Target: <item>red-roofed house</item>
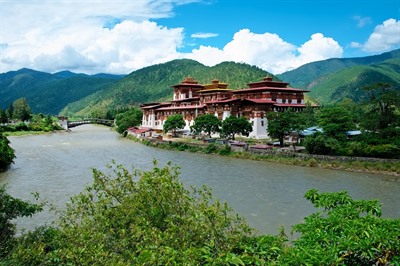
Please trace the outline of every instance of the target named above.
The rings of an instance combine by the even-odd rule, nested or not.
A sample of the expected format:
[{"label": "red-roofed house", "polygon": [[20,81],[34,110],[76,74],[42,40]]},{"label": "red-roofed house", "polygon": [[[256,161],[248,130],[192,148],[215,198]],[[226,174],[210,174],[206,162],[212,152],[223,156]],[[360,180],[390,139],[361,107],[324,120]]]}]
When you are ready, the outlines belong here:
[{"label": "red-roofed house", "polygon": [[141,105],[143,115],[142,126],[156,130],[162,130],[164,123],[168,116],[179,113],[183,115],[186,123],[185,130],[189,131],[197,116],[208,113],[213,114],[221,120],[233,115],[238,117],[244,116],[252,123],[253,129],[249,137],[260,138],[267,138],[267,120],[265,116],[268,112],[278,112],[286,110],[289,107],[297,111],[301,111],[305,107],[304,98],[304,93],[309,92],[305,90],[288,87],[289,83],[273,81],[271,77],[266,77],[262,81],[249,83],[247,88],[236,90],[228,89],[228,84],[213,80],[211,84],[201,85],[193,77],[187,77],[180,83],[172,86],[173,90],[173,100],[169,102],[159,103],[150,103]]}]

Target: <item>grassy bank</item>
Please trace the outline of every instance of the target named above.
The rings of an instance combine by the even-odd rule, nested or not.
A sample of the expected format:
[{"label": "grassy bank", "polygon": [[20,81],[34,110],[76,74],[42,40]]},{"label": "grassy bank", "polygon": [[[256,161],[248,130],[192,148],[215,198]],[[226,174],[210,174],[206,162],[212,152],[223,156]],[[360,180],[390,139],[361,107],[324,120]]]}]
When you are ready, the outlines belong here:
[{"label": "grassy bank", "polygon": [[395,178],[400,177],[400,162],[376,162],[357,160],[346,161],[334,160],[321,160],[314,158],[307,158],[307,159],[291,156],[287,154],[277,155],[257,155],[246,152],[240,152],[232,151],[230,147],[226,145],[210,144],[204,144],[198,141],[190,141],[186,139],[182,141],[176,141],[158,142],[147,140],[141,140],[130,136],[126,137],[132,140],[139,142],[147,146],[155,147],[169,150],[173,150],[216,155],[255,160],[262,161],[267,161],[291,165],[294,165],[306,167],[315,167],[329,169],[350,171],[372,173],[376,174],[389,175]]}]

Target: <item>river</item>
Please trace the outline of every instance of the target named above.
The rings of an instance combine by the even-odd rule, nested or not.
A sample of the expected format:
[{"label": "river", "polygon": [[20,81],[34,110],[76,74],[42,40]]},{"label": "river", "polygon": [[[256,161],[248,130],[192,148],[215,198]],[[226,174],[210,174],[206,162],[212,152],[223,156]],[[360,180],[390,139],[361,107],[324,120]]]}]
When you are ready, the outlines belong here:
[{"label": "river", "polygon": [[[227,203],[240,215],[246,218],[249,224],[263,234],[277,234],[280,226],[290,229],[292,225],[302,222],[304,217],[316,211],[303,196],[307,190],[314,188],[324,192],[346,190],[354,199],[379,199],[383,206],[383,217],[400,218],[400,180],[389,176],[293,166],[274,163],[231,158],[226,157],[165,150],[150,147],[122,138],[109,128],[91,125],[86,125],[73,128],[71,132],[63,132],[44,135],[9,137],[17,156],[10,170],[0,174],[0,184],[7,184],[8,191],[12,196],[27,200],[33,200],[31,192],[38,192],[40,196],[62,209],[70,197],[79,193],[92,181],[91,168],[107,171],[106,166],[114,160],[117,164],[121,164],[130,169],[135,168],[143,170],[151,170],[153,160],[157,160],[160,166],[164,166],[169,161],[181,167],[180,181],[187,185],[206,185],[212,189],[214,196]],[[56,218],[52,213],[45,211],[30,218],[18,219],[17,224],[20,230],[32,230],[37,226],[47,224]]]}]

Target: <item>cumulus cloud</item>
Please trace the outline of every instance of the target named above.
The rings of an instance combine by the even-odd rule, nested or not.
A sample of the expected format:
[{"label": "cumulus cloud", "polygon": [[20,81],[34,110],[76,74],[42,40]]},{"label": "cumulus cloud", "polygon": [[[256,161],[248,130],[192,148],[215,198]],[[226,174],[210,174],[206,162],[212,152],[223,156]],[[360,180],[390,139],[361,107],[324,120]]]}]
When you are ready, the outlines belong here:
[{"label": "cumulus cloud", "polygon": [[367,41],[363,44],[356,42],[352,42],[351,45],[354,48],[360,48],[367,52],[382,52],[392,50],[400,47],[400,21],[393,19],[388,19],[381,24],[375,27],[374,31],[369,37]]},{"label": "cumulus cloud", "polygon": [[177,50],[182,44],[183,36],[183,28],[177,28],[169,29],[148,20],[152,18],[171,17],[174,5],[196,2],[197,0],[131,1],[121,0],[112,1],[104,0],[79,1],[51,0],[44,0],[40,1],[24,0],[15,1],[1,0],[1,30],[0,41],[1,45],[0,72],[4,72],[24,67],[47,71],[58,71],[65,68],[76,69],[88,73],[104,72],[117,73],[128,73],[136,69],[156,63],[164,62],[177,57]]},{"label": "cumulus cloud", "polygon": [[[249,29],[240,29],[222,48],[202,45],[187,53],[179,53],[185,43],[189,47],[184,28],[169,28],[155,23],[151,19],[172,17],[174,6],[203,1],[204,0],[142,0],[138,1],[126,0],[92,0],[88,1],[68,0],[0,0],[1,5],[0,66],[0,73],[25,67],[50,72],[54,72],[66,69],[78,72],[91,73],[105,72],[110,73],[128,73],[147,66],[181,58],[190,58],[210,66],[226,61],[243,62],[257,66],[274,74],[282,73],[313,61],[343,56],[343,49],[337,41],[320,33],[315,33],[302,44],[297,46],[286,41],[274,33],[254,33]],[[381,25],[377,26],[365,44],[353,42],[351,47],[357,47],[366,51],[379,51],[400,46],[399,21],[390,18]],[[204,32],[191,34],[191,38],[208,38],[220,36],[216,33]],[[368,18],[356,18],[361,26],[369,22]]]},{"label": "cumulus cloud", "polygon": [[206,65],[214,65],[220,62],[225,61],[245,62],[249,64],[257,66],[272,73],[277,74],[296,68],[306,63],[313,61],[321,60],[333,57],[341,57],[344,51],[337,42],[331,38],[327,38],[320,33],[312,35],[310,40],[306,42],[299,48],[285,41],[276,34],[269,33],[259,34],[252,33],[249,29],[242,29],[234,35],[232,40],[222,49],[206,46],[201,46],[197,49],[195,49],[189,54],[183,55],[187,58],[196,60]]}]

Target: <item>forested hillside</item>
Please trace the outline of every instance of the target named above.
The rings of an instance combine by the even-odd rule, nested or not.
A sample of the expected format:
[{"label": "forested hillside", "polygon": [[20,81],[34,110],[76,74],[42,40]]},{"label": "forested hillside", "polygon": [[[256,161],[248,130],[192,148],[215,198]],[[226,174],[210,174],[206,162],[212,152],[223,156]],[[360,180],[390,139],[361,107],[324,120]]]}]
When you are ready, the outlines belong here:
[{"label": "forested hillside", "polygon": [[346,98],[352,99],[355,102],[360,102],[365,101],[368,94],[365,89],[367,86],[375,84],[379,82],[382,83],[392,84],[396,88],[400,90],[400,58],[398,59],[393,59],[387,60],[381,63],[367,66],[354,66],[334,73],[315,83],[311,88],[310,96],[312,97],[322,104],[328,104],[338,102]]},{"label": "forested hillside", "polygon": [[5,109],[16,100],[23,97],[27,99],[29,105],[34,113],[54,114],[58,114],[68,103],[73,102],[105,88],[116,81],[120,76],[102,74],[91,76],[83,74],[78,74],[67,71],[60,72],[53,74],[27,69],[19,70],[0,74],[0,107]]},{"label": "forested hillside", "polygon": [[273,75],[257,67],[246,64],[230,62],[224,62],[212,67],[205,66],[196,61],[185,59],[180,59],[161,64],[155,65],[138,70],[132,73],[109,88],[91,95],[77,102],[70,104],[61,112],[66,115],[91,116],[102,116],[109,109],[115,109],[138,105],[147,102],[165,100],[172,98],[172,90],[171,86],[180,83],[185,77],[190,76],[194,77],[200,84],[210,83],[212,79],[218,79],[222,82],[229,83],[229,88],[236,89],[246,87],[248,82],[257,81],[268,75],[273,76]]},{"label": "forested hillside", "polygon": [[349,98],[357,102],[363,100],[365,96],[363,88],[376,83],[389,83],[394,87],[400,88],[399,66],[400,54],[400,49],[374,56],[356,58],[336,58],[314,62],[304,65],[296,69],[276,76],[280,79],[290,83],[295,87],[307,89],[312,91],[308,94],[322,104],[329,104],[343,100],[345,98]]},{"label": "forested hillside", "polygon": [[309,88],[313,83],[326,76],[349,67],[365,65],[377,64],[389,59],[396,58],[400,58],[400,48],[383,54],[365,57],[353,58],[335,58],[314,62],[309,63],[299,67],[299,68],[286,72],[277,76],[281,79],[286,81],[291,82],[292,86],[295,86],[303,88]]},{"label": "forested hillside", "polygon": [[288,72],[275,76],[257,67],[242,63],[226,62],[210,67],[204,65],[196,61],[187,59],[180,59],[161,64],[150,66],[133,72],[126,76],[105,74],[88,75],[64,71],[52,74],[26,69],[0,74],[0,107],[6,109],[15,100],[22,97],[26,98],[33,112],[49,114],[62,114],[70,116],[84,116],[104,117],[108,111],[135,106],[147,102],[169,100],[172,96],[172,86],[180,82],[187,76],[192,76],[202,84],[210,83],[213,78],[229,84],[229,88],[236,89],[247,87],[247,83],[257,81],[266,76],[271,76],[278,80],[289,82],[292,87],[310,90],[309,97],[305,100],[315,99],[321,104],[328,104],[340,101],[347,97],[357,102],[363,100],[365,96],[363,88],[378,83],[389,83],[396,88],[400,88],[400,49],[393,51],[373,56],[358,58],[336,58],[310,63]]}]

